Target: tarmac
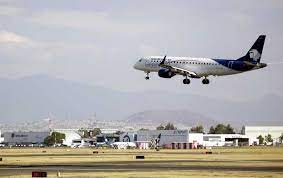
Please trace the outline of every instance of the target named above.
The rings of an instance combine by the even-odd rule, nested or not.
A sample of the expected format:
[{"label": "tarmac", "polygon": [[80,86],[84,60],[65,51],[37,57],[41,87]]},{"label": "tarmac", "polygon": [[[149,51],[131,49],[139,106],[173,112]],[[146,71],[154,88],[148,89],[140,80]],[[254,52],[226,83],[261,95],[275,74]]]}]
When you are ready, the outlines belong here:
[{"label": "tarmac", "polygon": [[[214,166],[212,165],[208,166],[194,165],[190,166],[181,164],[186,163],[190,163],[194,162],[197,163],[208,162],[215,163],[218,161],[207,161],[185,160],[167,160],[165,161],[161,160],[155,161],[139,160],[137,161],[109,161],[105,162],[91,163],[91,165],[67,164],[59,164],[61,165],[53,164],[43,165],[23,166],[0,166],[0,176],[6,176],[26,174],[31,174],[32,171],[45,171],[49,173],[55,173],[59,171],[62,173],[83,172],[106,172],[111,171],[126,172],[130,172],[132,171],[137,172],[160,171],[204,171],[239,171],[241,172],[246,171],[269,172],[274,172],[283,173],[283,167],[281,166],[276,167],[276,166],[271,167],[269,166],[233,166]],[[230,160],[226,162],[231,162]]]}]

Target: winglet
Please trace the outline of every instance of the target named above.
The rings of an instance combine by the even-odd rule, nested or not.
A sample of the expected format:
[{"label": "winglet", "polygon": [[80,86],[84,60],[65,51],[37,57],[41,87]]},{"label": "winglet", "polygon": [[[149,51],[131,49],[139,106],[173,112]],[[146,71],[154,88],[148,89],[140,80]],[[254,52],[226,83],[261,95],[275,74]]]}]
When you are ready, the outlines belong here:
[{"label": "winglet", "polygon": [[163,59],[159,65],[163,65],[164,64],[166,59],[166,54]]}]

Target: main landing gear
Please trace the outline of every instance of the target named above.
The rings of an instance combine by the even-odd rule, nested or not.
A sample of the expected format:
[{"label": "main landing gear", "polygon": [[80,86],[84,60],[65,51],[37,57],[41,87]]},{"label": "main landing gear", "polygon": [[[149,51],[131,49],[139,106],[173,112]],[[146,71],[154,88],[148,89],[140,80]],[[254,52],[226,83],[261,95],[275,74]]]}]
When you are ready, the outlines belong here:
[{"label": "main landing gear", "polygon": [[146,75],[145,79],[148,80],[149,80],[149,73],[151,72],[146,72]]},{"label": "main landing gear", "polygon": [[203,84],[209,84],[209,80],[205,77],[202,81]]},{"label": "main landing gear", "polygon": [[186,77],[183,81],[183,84],[190,84],[190,79],[187,78],[187,75]]}]

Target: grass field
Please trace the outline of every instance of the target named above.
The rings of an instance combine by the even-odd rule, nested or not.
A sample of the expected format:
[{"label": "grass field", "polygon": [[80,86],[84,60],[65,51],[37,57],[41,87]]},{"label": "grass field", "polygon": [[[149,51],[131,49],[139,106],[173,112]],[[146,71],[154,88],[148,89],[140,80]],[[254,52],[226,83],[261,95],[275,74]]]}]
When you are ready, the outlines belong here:
[{"label": "grass field", "polygon": [[[283,177],[283,148],[277,147],[246,147],[244,148],[223,148],[208,150],[162,150],[158,151],[152,150],[114,150],[106,149],[96,150],[92,149],[48,148],[34,148],[0,149],[0,158],[3,158],[0,162],[0,177],[31,177],[31,172],[40,170],[48,172],[48,177],[57,177],[58,172],[60,172],[60,177]],[[145,155],[145,160],[136,160],[135,155]],[[212,151],[212,154],[205,154],[206,151]],[[97,151],[99,153],[92,153]]]}]

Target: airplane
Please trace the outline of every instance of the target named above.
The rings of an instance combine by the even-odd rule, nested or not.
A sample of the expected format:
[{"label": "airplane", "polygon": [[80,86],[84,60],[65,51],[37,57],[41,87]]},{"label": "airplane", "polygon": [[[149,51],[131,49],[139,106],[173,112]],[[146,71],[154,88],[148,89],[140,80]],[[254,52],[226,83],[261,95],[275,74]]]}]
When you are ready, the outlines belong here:
[{"label": "airplane", "polygon": [[115,142],[110,145],[113,147],[119,149],[135,148],[136,148],[136,144],[133,142]]},{"label": "airplane", "polygon": [[218,76],[231,75],[249,71],[264,68],[268,64],[260,62],[266,35],[260,35],[255,42],[248,52],[243,56],[235,60],[229,59],[198,58],[188,57],[178,57],[156,56],[142,57],[135,63],[134,68],[138,70],[144,71],[146,74],[145,80],[149,80],[149,72],[158,72],[158,76],[164,78],[171,78],[176,75],[181,75],[185,77],[183,81],[184,84],[190,84],[190,80],[188,77],[198,79],[204,77],[202,81],[203,84],[209,84],[208,76]]},{"label": "airplane", "polygon": [[94,145],[97,147],[110,147],[111,146],[111,142],[109,141],[108,140],[105,135],[104,138],[102,142],[98,142]]},{"label": "airplane", "polygon": [[161,132],[157,137],[152,139],[151,142],[152,147],[157,150],[159,146],[159,143],[161,139]]}]

